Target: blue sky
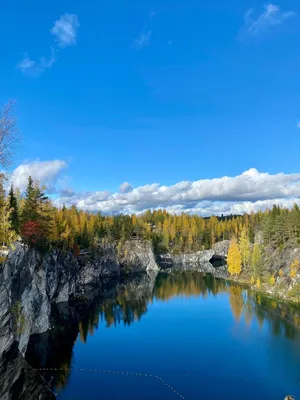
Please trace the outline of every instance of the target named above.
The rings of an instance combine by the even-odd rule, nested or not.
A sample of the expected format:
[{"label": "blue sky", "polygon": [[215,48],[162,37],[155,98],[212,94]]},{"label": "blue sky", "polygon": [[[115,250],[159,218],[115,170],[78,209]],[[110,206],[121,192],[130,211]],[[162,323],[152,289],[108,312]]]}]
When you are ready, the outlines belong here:
[{"label": "blue sky", "polygon": [[[29,172],[45,184],[63,202],[91,210],[102,209],[108,212],[125,211],[140,211],[149,206],[206,213],[222,211],[230,212],[237,202],[240,211],[264,207],[276,199],[287,202],[298,201],[299,171],[300,119],[300,54],[298,50],[300,35],[300,4],[295,1],[265,3],[255,0],[226,2],[219,0],[212,2],[185,0],[140,2],[113,0],[109,2],[89,1],[12,1],[2,4],[0,19],[0,48],[2,56],[0,66],[0,105],[11,99],[17,100],[17,114],[23,139],[22,150],[18,153],[13,175],[21,187]],[[278,190],[265,193],[254,188],[267,184],[265,173],[272,179],[284,172],[286,180],[277,179]],[[184,194],[171,199],[171,195],[182,181],[191,183],[189,187],[197,186],[197,196]],[[245,186],[237,193],[224,188],[224,179],[227,175]],[[209,183],[210,191],[218,195],[198,193],[203,180]],[[139,197],[146,184],[147,193],[152,189],[150,201]],[[125,192],[117,188],[124,182],[130,182]],[[62,191],[71,191],[66,199]],[[292,181],[293,189],[285,186]],[[106,203],[113,200],[114,207]]]}]

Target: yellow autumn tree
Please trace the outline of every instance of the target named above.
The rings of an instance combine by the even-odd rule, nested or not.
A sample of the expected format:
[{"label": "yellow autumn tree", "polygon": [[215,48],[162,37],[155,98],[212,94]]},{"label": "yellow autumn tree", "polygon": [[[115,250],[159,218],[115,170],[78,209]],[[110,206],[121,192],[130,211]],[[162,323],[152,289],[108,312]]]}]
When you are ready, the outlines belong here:
[{"label": "yellow autumn tree", "polygon": [[269,282],[271,286],[274,286],[276,281],[274,276],[273,274],[270,278]]},{"label": "yellow autumn tree", "polygon": [[175,223],[172,223],[169,228],[169,235],[170,241],[173,241],[176,235],[176,228]]},{"label": "yellow autumn tree", "polygon": [[228,272],[232,275],[236,276],[240,274],[242,270],[242,258],[237,241],[236,239],[232,239],[230,245],[228,252],[227,259],[228,268]]},{"label": "yellow autumn tree", "polygon": [[193,233],[189,232],[186,243],[187,243],[187,249],[190,250],[191,250],[192,245],[193,243],[193,239],[192,234]]},{"label": "yellow autumn tree", "polygon": [[284,273],[282,269],[280,269],[278,273],[280,277],[283,277]]},{"label": "yellow autumn tree", "polygon": [[243,228],[241,232],[241,235],[239,241],[239,247],[242,258],[242,262],[244,267],[248,267],[249,263],[251,250],[250,249],[250,243],[247,230],[245,229],[247,228]]},{"label": "yellow autumn tree", "polygon": [[133,214],[131,218],[132,222],[132,225],[135,226],[137,225],[137,218],[135,214]]},{"label": "yellow autumn tree", "polygon": [[295,278],[297,274],[298,269],[299,271],[300,263],[298,258],[295,258],[293,262],[291,263],[290,268],[290,276],[291,278]]},{"label": "yellow autumn tree", "polygon": [[169,246],[169,220],[167,219],[165,219],[163,223],[163,229],[162,227],[163,233],[163,244],[167,249]]},{"label": "yellow autumn tree", "polygon": [[251,254],[250,262],[252,273],[252,274],[256,279],[260,274],[261,260],[262,260],[260,247],[258,243],[255,243]]}]

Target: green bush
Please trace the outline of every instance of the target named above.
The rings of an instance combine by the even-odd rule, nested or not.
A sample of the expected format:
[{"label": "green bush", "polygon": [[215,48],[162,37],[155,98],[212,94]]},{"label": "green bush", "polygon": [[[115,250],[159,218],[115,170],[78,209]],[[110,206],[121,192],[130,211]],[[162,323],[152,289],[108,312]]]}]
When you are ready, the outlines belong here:
[{"label": "green bush", "polygon": [[11,313],[13,317],[13,325],[14,333],[19,336],[19,335],[23,333],[25,328],[25,323],[26,323],[24,314],[23,313],[22,306],[20,301],[16,301],[12,307],[11,308]]},{"label": "green bush", "polygon": [[294,285],[288,292],[288,296],[291,298],[297,299],[299,302],[300,298],[300,283],[298,283]]}]

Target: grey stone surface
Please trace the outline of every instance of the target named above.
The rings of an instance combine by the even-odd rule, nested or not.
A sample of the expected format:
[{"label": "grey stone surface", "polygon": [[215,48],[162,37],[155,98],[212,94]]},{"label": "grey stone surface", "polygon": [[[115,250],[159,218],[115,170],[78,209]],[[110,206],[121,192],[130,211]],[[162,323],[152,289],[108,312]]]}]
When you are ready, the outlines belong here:
[{"label": "grey stone surface", "polygon": [[[19,342],[20,353],[25,354],[29,337],[33,334],[39,334],[47,331],[51,324],[51,304],[56,303],[67,302],[72,297],[83,295],[91,296],[97,293],[101,281],[106,277],[119,276],[125,269],[133,272],[142,271],[158,271],[159,268],[155,261],[152,246],[150,242],[129,241],[125,243],[120,257],[114,244],[103,245],[96,254],[86,254],[82,256],[76,257],[69,253],[64,253],[58,250],[54,250],[43,256],[36,249],[26,247],[20,243],[16,243],[16,249],[10,253],[2,271],[0,271],[0,354],[11,346],[15,339]],[[20,315],[17,316],[22,326],[21,329],[16,329],[16,322],[12,310],[16,304],[20,307]]]}]

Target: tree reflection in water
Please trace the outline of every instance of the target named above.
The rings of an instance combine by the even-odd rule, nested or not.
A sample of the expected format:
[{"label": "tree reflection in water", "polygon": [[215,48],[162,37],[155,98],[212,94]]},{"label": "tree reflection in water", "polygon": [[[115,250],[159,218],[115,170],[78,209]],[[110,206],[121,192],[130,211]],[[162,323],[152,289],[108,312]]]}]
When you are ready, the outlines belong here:
[{"label": "tree reflection in water", "polygon": [[[147,305],[153,301],[170,301],[173,297],[182,296],[188,298],[192,296],[205,298],[222,294],[227,294],[232,314],[236,323],[244,323],[249,329],[254,320],[262,330],[266,323],[273,335],[283,334],[290,339],[300,338],[300,311],[296,306],[280,303],[239,285],[196,272],[177,272],[172,274],[160,273],[155,280],[147,275],[135,276],[109,286],[109,290],[103,288],[103,292],[93,304],[61,304],[53,308],[53,320],[55,324],[55,329],[42,335],[36,335],[31,337],[26,356],[30,364],[37,368],[58,368],[63,370],[56,372],[53,383],[57,391],[67,385],[72,363],[73,346],[77,339],[86,344],[89,337],[94,335],[100,324],[105,324],[106,328],[116,327],[121,323],[128,326],[140,320],[147,312]],[[51,378],[54,372],[50,372],[46,378]]]}]

